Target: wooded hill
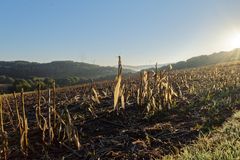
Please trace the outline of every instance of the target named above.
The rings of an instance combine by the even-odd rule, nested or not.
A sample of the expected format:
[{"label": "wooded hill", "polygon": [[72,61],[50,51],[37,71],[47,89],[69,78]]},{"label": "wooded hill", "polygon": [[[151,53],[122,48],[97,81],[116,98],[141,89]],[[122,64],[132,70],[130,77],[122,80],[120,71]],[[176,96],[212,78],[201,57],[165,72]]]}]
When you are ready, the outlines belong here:
[{"label": "wooded hill", "polygon": [[[172,64],[173,69],[181,69],[190,68],[199,67],[203,66],[216,64],[228,62],[239,61],[240,59],[240,48],[229,51],[224,51],[216,53],[215,53],[208,55],[204,55],[193,57],[185,61],[180,61],[176,63]],[[166,68],[168,66],[163,66],[162,69]]]}]

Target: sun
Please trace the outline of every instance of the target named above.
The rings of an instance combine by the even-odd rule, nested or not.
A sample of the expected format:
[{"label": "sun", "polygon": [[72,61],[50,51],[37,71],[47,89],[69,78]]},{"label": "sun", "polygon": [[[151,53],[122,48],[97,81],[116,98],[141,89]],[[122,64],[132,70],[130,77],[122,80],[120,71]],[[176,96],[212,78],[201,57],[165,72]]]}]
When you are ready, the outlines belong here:
[{"label": "sun", "polygon": [[238,33],[234,35],[233,36],[230,41],[231,41],[230,44],[232,47],[233,48],[240,48],[240,33]]}]

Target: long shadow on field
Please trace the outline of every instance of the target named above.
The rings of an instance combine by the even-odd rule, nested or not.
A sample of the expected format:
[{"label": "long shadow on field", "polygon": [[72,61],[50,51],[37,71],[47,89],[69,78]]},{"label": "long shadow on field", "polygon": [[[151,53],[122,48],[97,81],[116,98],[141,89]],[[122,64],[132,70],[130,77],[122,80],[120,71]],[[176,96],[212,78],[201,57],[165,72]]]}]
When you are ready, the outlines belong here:
[{"label": "long shadow on field", "polygon": [[90,120],[79,126],[81,130],[82,136],[81,140],[82,146],[81,154],[85,159],[92,158],[94,159],[99,157],[102,159],[145,159],[160,158],[164,155],[178,152],[180,148],[190,143],[198,137],[200,133],[206,133],[214,127],[219,126],[229,117],[233,114],[234,110],[240,108],[239,105],[230,106],[214,105],[210,107],[205,105],[209,102],[201,102],[197,97],[193,105],[181,104],[177,107],[167,111],[163,111],[150,116],[146,115],[143,109],[135,106],[130,106],[124,111],[119,112],[117,115],[116,112],[106,113],[95,119]]}]

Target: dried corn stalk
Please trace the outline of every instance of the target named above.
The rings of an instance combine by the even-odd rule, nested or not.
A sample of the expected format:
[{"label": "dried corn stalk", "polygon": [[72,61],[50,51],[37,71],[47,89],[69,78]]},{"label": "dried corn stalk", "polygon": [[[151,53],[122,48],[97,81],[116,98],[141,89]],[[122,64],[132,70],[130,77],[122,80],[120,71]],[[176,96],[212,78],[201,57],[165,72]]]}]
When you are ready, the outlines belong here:
[{"label": "dried corn stalk", "polygon": [[57,127],[56,120],[57,116],[56,115],[57,110],[56,105],[56,85],[54,80],[53,85],[53,124],[54,122],[53,127],[55,131],[56,129],[56,125]]},{"label": "dried corn stalk", "polygon": [[28,154],[28,123],[25,110],[24,92],[22,88],[21,96],[22,104],[22,114],[23,114],[20,127],[20,133],[21,137],[20,142],[21,149],[25,156],[26,155]]},{"label": "dried corn stalk", "polygon": [[4,122],[3,111],[3,107],[2,96],[0,96],[0,129],[1,129],[0,131],[2,139],[1,142],[2,140],[2,144],[0,144],[1,146],[0,154],[3,159],[7,160],[8,152],[8,135],[6,131],[4,129]]},{"label": "dried corn stalk", "polygon": [[120,95],[121,97],[121,106],[124,110],[125,108],[125,96],[124,98],[125,90],[125,85],[123,85],[121,89]]},{"label": "dried corn stalk", "polygon": [[97,91],[92,87],[93,94],[92,99],[95,103],[100,104],[99,95]]},{"label": "dried corn stalk", "polygon": [[51,104],[51,91],[49,88],[48,93],[48,99],[49,97],[48,102],[48,124],[49,138],[49,144],[51,144],[54,138],[54,134],[52,125],[51,120],[52,122],[51,118],[52,120],[52,109],[53,111]]},{"label": "dried corn stalk", "polygon": [[[61,117],[63,124],[62,122],[61,128],[62,126],[61,130],[65,133],[64,134],[61,141],[63,142],[66,137],[68,142],[73,142],[74,144],[77,148],[79,150],[81,146],[80,143],[78,131],[74,126],[72,122],[72,119],[70,114],[67,108],[65,108],[64,111],[63,115],[65,118],[65,122]],[[61,134],[60,132],[62,131],[60,131],[59,134]]]},{"label": "dried corn stalk", "polygon": [[44,123],[42,126],[42,122],[43,120],[42,119],[44,118],[41,112],[41,95],[40,90],[40,86],[38,83],[37,98],[37,104],[35,114],[36,119],[38,127],[39,127],[42,131],[44,127]]},{"label": "dried corn stalk", "polygon": [[[7,96],[3,96],[7,106],[8,111],[9,115],[8,113],[8,118],[12,126],[14,127],[13,120],[14,114],[9,101]],[[14,128],[13,128],[14,130],[16,129]]]},{"label": "dried corn stalk", "polygon": [[18,107],[18,103],[17,98],[15,92],[13,94],[15,105],[17,115],[18,123],[18,128],[20,128],[21,122],[21,118]]},{"label": "dried corn stalk", "polygon": [[116,84],[114,91],[114,110],[117,110],[118,112],[118,101],[120,96],[121,88],[122,72],[121,58],[119,55],[118,59],[119,57],[118,66],[118,74],[116,78],[117,83]]}]

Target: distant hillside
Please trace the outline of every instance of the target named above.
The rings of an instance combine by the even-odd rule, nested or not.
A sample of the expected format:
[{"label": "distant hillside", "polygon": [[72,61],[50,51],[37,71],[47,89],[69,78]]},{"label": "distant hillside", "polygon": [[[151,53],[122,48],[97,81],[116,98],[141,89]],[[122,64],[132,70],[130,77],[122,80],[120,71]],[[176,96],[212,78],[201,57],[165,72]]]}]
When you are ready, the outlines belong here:
[{"label": "distant hillside", "polygon": [[[47,77],[56,79],[70,77],[75,76],[73,77],[78,77],[82,79],[95,79],[107,76],[116,75],[117,71],[117,68],[113,67],[104,67],[96,65],[86,63],[69,61],[56,61],[49,63],[41,63],[22,61],[16,61],[10,62],[0,61],[0,75],[3,75],[14,78],[22,78],[43,77]],[[124,70],[124,73],[129,72],[133,72],[130,70]]]},{"label": "distant hillside", "polygon": [[[14,61],[12,62],[0,61],[0,93],[7,92],[15,91],[19,91],[23,88],[26,91],[34,90],[36,88],[36,84],[40,84],[41,88],[45,89],[51,86],[54,79],[58,87],[59,86],[64,86],[75,85],[88,82],[101,80],[105,80],[114,79],[117,73],[117,68],[113,67],[106,67],[90,64],[80,62],[66,61],[56,61],[49,63],[41,63],[22,61]],[[124,68],[123,73],[125,74],[134,72]],[[8,84],[8,86],[4,85],[2,84]]]},{"label": "distant hillside", "polygon": [[[123,68],[135,71],[138,71],[151,68],[155,67],[155,63],[154,65],[143,65],[135,66],[127,65],[123,65]],[[167,65],[168,64],[166,64],[158,64],[158,66],[159,68]]]},{"label": "distant hillside", "polygon": [[[193,57],[185,61],[181,61],[174,64],[172,64],[174,70],[175,69],[181,69],[188,68],[199,67],[207,65],[211,65],[215,64],[228,62],[239,61],[240,59],[240,50],[239,48],[231,51],[224,51],[216,53],[214,53],[210,55],[203,55],[195,57]],[[166,66],[161,68],[166,68]]]}]

